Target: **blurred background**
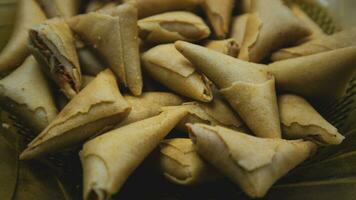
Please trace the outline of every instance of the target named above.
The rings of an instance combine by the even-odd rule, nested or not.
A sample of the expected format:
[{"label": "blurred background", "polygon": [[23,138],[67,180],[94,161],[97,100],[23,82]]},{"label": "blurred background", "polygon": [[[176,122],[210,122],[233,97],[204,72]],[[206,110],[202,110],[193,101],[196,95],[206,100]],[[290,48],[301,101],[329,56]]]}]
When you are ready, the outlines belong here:
[{"label": "blurred background", "polygon": [[344,28],[352,26],[356,26],[356,18],[355,14],[356,10],[356,0],[309,0],[312,1],[316,1],[329,10],[330,14],[334,17],[335,21],[339,24]]},{"label": "blurred background", "polygon": [[[352,26],[356,26],[356,19],[355,15],[356,9],[356,0],[306,0],[309,1],[318,2],[330,12],[330,15],[334,17],[334,19],[340,26],[344,28]],[[10,35],[12,30],[12,24],[14,20],[16,4],[17,0],[0,0],[0,51],[6,43],[7,39]]]}]

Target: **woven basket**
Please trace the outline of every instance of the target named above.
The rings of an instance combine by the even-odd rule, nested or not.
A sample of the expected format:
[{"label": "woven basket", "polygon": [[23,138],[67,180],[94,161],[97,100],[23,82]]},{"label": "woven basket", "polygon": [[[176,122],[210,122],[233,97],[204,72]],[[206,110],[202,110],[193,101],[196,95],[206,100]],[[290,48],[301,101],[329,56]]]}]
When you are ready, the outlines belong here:
[{"label": "woven basket", "polygon": [[[349,85],[347,91],[344,97],[333,103],[328,105],[313,105],[318,109],[320,113],[334,125],[347,137],[342,145],[338,146],[321,148],[316,155],[301,166],[294,170],[274,186],[265,199],[332,199],[336,196],[339,200],[356,198],[355,194],[350,194],[348,190],[350,186],[343,181],[346,177],[346,181],[353,181],[351,186],[356,188],[356,178],[354,179],[351,174],[345,173],[326,172],[321,175],[307,175],[316,170],[321,171],[326,168],[318,163],[327,161],[344,153],[356,151],[356,119],[356,75]],[[119,193],[114,199],[160,199],[164,200],[197,199],[207,199],[211,200],[230,199],[248,199],[235,185],[227,181],[223,181],[194,187],[184,187],[173,185],[168,182],[151,171],[147,171],[147,167],[140,167],[131,177]],[[65,179],[73,186],[69,192],[73,194],[75,199],[81,199],[81,169],[77,151],[73,151],[47,157],[59,169],[63,171]],[[296,3],[328,34],[336,33],[341,28],[335,23],[326,10],[319,5],[308,0],[285,0],[287,4]],[[32,140],[34,136],[16,117],[2,111],[0,121],[8,124],[12,124],[17,128],[16,132],[24,137],[26,141]],[[348,168],[352,168],[351,163],[343,162],[332,163],[335,167],[342,166]],[[332,190],[342,191],[343,196],[338,193],[334,194]],[[325,181],[329,179],[336,182]]]}]

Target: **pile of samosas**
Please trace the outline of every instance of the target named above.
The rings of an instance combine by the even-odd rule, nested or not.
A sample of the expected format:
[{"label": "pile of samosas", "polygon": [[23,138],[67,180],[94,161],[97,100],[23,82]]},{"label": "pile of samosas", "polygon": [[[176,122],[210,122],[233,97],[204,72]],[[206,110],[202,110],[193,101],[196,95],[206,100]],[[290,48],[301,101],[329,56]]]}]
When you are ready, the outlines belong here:
[{"label": "pile of samosas", "polygon": [[[228,178],[252,198],[263,197],[275,182],[315,153],[320,146],[341,144],[345,137],[318,113],[310,103],[325,104],[335,101],[344,95],[348,83],[353,76],[356,68],[356,29],[345,30],[328,36],[296,4],[288,7],[280,0],[140,0],[108,1],[92,0],[79,12],[79,0],[19,0],[15,28],[10,39],[0,55],[0,73],[4,75],[0,82],[0,103],[2,108],[18,116],[38,135],[21,154],[20,159],[27,160],[62,151],[84,144],[80,153],[83,170],[83,199],[108,199],[119,190],[131,174],[154,149],[158,148],[160,153],[156,160],[160,172],[172,183],[183,185],[199,184],[224,177]],[[173,129],[185,134],[186,138],[175,138]],[[235,9],[240,9],[242,14],[234,17]],[[164,139],[169,134],[173,134],[172,139]]]}]

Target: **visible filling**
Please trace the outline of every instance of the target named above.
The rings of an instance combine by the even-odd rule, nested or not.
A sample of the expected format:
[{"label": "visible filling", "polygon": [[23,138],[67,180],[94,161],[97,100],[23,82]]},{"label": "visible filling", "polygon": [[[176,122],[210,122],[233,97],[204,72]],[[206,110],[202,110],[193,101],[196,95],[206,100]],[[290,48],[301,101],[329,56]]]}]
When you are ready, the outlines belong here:
[{"label": "visible filling", "polygon": [[72,90],[77,91],[76,89],[76,85],[72,77],[69,72],[72,68],[67,65],[64,65],[60,62],[58,57],[56,56],[55,52],[52,51],[43,39],[43,38],[40,37],[38,33],[33,31],[31,34],[32,41],[35,47],[37,47],[40,52],[43,56],[47,63],[51,73],[55,74],[55,76],[58,81],[60,86],[64,86],[68,84],[71,88]]},{"label": "visible filling", "polygon": [[240,49],[236,42],[232,41],[230,41],[229,43],[228,41],[227,48],[227,55],[229,55],[235,57],[238,55]]}]

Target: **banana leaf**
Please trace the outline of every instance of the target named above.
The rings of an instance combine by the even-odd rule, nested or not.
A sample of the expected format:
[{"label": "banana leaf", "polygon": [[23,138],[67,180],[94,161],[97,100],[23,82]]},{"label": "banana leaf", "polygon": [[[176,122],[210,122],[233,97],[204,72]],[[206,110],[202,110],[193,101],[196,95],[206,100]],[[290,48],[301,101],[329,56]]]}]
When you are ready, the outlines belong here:
[{"label": "banana leaf", "polygon": [[337,179],[333,179],[321,181],[308,182],[304,182],[295,184],[282,185],[273,187],[264,199],[269,200],[287,199],[290,200],[353,200],[356,196],[356,177],[347,177],[349,178]]},{"label": "banana leaf", "polygon": [[0,159],[1,157],[0,166],[0,199],[12,199],[21,200],[34,199],[38,200],[57,199],[61,199],[66,200],[73,199],[71,194],[68,191],[67,187],[61,179],[61,172],[56,169],[45,160],[25,161],[18,161],[18,155],[24,147],[24,137],[19,134],[16,123],[12,123],[10,116],[4,112],[0,111],[0,121],[3,122],[0,131]]},{"label": "banana leaf", "polygon": [[341,155],[342,154],[347,153],[352,151],[356,151],[356,128],[354,129],[346,134],[345,133],[346,138],[340,145],[334,146],[330,146],[319,149],[319,150],[317,153],[308,163],[314,163],[319,162],[328,158],[330,158]]},{"label": "banana leaf", "polygon": [[335,178],[342,178],[354,175],[356,175],[356,151],[346,153],[338,156],[324,160],[320,162],[317,162],[311,165],[301,167],[292,172],[287,178],[286,176],[286,182],[314,181],[319,180]]},{"label": "banana leaf", "polygon": [[16,12],[17,0],[0,0],[0,51],[6,44],[12,32],[13,26],[14,20],[15,22]]},{"label": "banana leaf", "polygon": [[[3,128],[1,128],[0,143],[0,159],[1,157],[0,166],[0,197],[3,199],[12,199],[13,194],[16,188],[18,169],[18,165],[19,165],[17,157],[18,157],[18,150],[15,144],[16,144],[18,139],[17,135],[13,134],[8,134],[8,132],[3,130]],[[6,124],[2,125],[6,127]]]}]

